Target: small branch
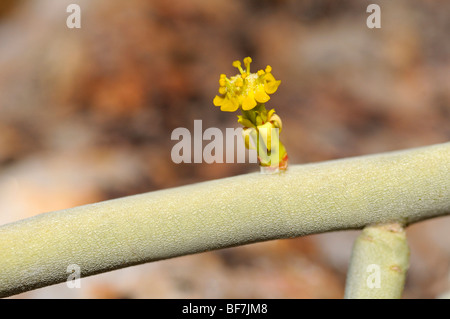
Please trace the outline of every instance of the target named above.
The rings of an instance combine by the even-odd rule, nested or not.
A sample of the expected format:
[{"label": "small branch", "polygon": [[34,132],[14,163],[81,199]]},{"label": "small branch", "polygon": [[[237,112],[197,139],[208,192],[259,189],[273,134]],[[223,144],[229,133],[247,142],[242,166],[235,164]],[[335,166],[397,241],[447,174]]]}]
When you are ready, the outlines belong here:
[{"label": "small branch", "polygon": [[233,246],[281,238],[288,238],[336,230],[359,229],[372,224],[397,222],[403,225],[450,213],[450,142],[416,149],[305,165],[292,165],[285,173],[269,175],[254,173],[117,199],[44,214],[0,227],[0,296],[6,296],[65,281],[68,277],[67,267],[74,264],[80,267],[82,277],[142,263]]},{"label": "small branch", "polygon": [[370,226],[365,228],[357,239],[354,246],[347,278],[345,298],[350,299],[387,299],[400,298],[403,291],[407,269],[409,268],[409,249],[407,244],[405,231],[400,224],[389,224],[388,225]]}]

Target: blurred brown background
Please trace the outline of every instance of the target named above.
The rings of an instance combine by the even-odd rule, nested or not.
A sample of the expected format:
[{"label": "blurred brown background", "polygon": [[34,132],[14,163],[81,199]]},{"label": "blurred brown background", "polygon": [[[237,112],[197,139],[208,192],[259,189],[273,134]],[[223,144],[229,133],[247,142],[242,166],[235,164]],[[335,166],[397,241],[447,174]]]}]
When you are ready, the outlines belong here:
[{"label": "blurred brown background", "polygon": [[[252,71],[272,64],[274,76],[283,82],[269,103],[285,122],[282,137],[290,156],[290,163],[307,163],[446,142],[450,139],[450,1],[268,0],[170,0],[77,0],[1,0],[0,5],[0,225],[45,212],[148,191],[256,171],[255,164],[173,164],[170,157],[172,130],[180,126],[192,129],[194,119],[203,119],[203,127],[238,127],[235,115],[221,112],[212,105],[220,73],[235,74],[231,61],[249,56],[253,58]],[[342,298],[351,245],[358,231],[314,235],[291,240],[274,241],[178,258],[129,268],[83,279],[81,289],[69,289],[62,284],[29,292],[16,297],[44,298]],[[447,216],[408,227],[411,261],[404,298],[433,298],[449,289],[450,239],[448,232],[450,221]],[[82,12],[82,29],[68,29],[66,7],[71,3],[80,4]],[[382,29],[368,29],[366,7],[371,3],[380,4],[382,12]]]}]

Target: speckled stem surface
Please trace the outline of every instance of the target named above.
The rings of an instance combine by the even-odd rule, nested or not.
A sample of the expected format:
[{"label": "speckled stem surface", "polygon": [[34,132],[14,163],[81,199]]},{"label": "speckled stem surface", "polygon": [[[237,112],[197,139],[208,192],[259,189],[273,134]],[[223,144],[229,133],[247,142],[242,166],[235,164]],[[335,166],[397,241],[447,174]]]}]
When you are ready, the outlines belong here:
[{"label": "speckled stem surface", "polygon": [[409,267],[409,250],[405,231],[400,224],[386,224],[366,227],[357,239],[354,245],[349,270],[348,270],[345,294],[345,299],[397,299],[401,298],[404,286],[407,271]]},{"label": "speckled stem surface", "polygon": [[371,224],[397,222],[403,225],[450,213],[450,143],[446,143],[414,149],[331,161],[313,164],[290,166],[286,172],[270,175],[254,173],[158,191],[47,213],[0,227],[0,296],[6,296],[65,281],[68,277],[67,266],[74,264],[80,267],[82,277],[142,263],[233,246],[275,239],[293,237],[336,230],[359,229]]}]

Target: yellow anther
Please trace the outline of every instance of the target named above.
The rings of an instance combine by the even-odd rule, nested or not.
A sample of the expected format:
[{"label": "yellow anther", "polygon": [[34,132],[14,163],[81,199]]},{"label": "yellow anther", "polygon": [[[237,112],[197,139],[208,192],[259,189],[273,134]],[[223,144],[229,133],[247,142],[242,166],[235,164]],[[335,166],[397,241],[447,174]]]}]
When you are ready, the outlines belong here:
[{"label": "yellow anther", "polygon": [[225,87],[226,85],[226,79],[225,78],[221,78],[219,81],[219,85],[222,87]]},{"label": "yellow anther", "polygon": [[269,65],[268,64],[265,70],[266,73],[270,73],[272,71],[272,67]]},{"label": "yellow anther", "polygon": [[236,79],[235,83],[236,87],[242,87],[243,85],[243,79],[240,77]]},{"label": "yellow anther", "polygon": [[241,66],[241,62],[238,60],[237,60],[232,63],[233,67],[234,67],[238,68],[241,74],[245,73],[244,72],[244,71]]},{"label": "yellow anther", "polygon": [[252,61],[251,57],[247,57],[243,59],[244,63],[245,67],[246,65],[246,71],[249,75],[250,73],[250,65]]},{"label": "yellow anther", "polygon": [[223,95],[226,94],[227,90],[226,87],[220,87],[219,89],[219,93]]},{"label": "yellow anther", "polygon": [[245,79],[248,75],[250,73],[244,73],[241,75],[242,79]]},{"label": "yellow anther", "polygon": [[220,79],[225,79],[226,77],[226,75],[224,74],[220,74]]},{"label": "yellow anther", "polygon": [[261,76],[265,74],[264,70],[259,70],[257,73],[258,76]]}]

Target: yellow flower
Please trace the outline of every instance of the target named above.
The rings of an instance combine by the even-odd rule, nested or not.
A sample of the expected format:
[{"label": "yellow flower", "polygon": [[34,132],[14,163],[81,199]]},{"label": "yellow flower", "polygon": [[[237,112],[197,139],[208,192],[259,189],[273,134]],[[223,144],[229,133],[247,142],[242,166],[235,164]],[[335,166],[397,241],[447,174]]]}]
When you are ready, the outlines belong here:
[{"label": "yellow flower", "polygon": [[239,69],[240,74],[227,78],[225,74],[220,74],[219,85],[219,95],[216,95],[213,101],[215,106],[220,106],[222,111],[233,112],[237,110],[240,106],[245,111],[251,110],[258,104],[264,104],[270,99],[269,95],[276,92],[281,81],[275,79],[271,72],[272,68],[268,65],[265,70],[260,70],[256,73],[250,73],[250,65],[252,60],[249,56],[243,59],[245,70],[242,67],[240,61],[234,61],[233,66]]}]

